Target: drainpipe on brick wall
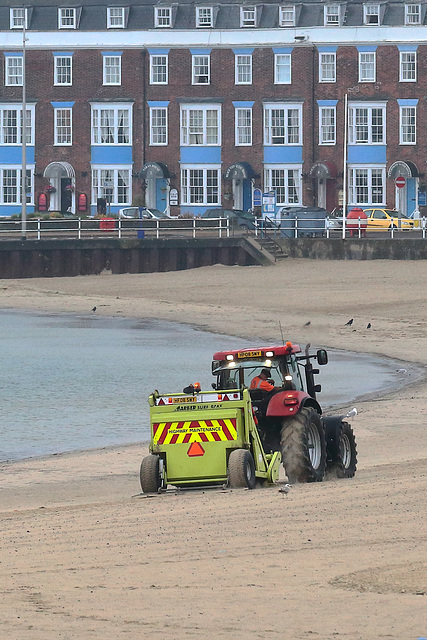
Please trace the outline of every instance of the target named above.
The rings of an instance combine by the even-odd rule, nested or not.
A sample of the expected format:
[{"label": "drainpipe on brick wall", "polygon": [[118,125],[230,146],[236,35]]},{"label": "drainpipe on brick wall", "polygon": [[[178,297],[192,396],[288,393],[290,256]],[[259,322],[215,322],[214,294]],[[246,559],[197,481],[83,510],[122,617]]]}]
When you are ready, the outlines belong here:
[{"label": "drainpipe on brick wall", "polygon": [[[310,170],[313,166],[315,161],[315,96],[316,92],[315,83],[316,74],[315,61],[315,50],[316,48],[314,44],[312,44],[312,90],[311,94],[312,116],[312,128],[311,143],[312,147],[311,158],[311,165]],[[316,191],[313,187],[314,183],[314,178],[311,179],[312,185],[312,202],[313,206],[317,206],[316,199]]]},{"label": "drainpipe on brick wall", "polygon": [[142,139],[142,166],[146,165],[145,164],[146,158],[146,133],[148,129],[147,127],[146,116],[147,111],[146,106],[146,54],[147,52],[145,48],[142,51],[142,120],[143,124]]}]

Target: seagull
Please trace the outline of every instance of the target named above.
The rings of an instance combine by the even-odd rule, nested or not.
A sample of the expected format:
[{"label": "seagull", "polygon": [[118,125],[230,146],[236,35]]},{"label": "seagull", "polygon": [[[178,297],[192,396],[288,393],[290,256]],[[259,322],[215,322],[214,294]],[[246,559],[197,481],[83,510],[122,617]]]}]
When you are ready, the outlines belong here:
[{"label": "seagull", "polygon": [[403,368],[396,370],[397,373],[406,374],[407,372],[407,370]]},{"label": "seagull", "polygon": [[279,492],[285,494],[287,496],[292,487],[290,484],[285,484],[279,488]]},{"label": "seagull", "polygon": [[353,318],[349,320],[345,325],[346,326],[351,326],[353,323],[354,319]]},{"label": "seagull", "polygon": [[370,321],[367,325],[367,329],[370,329],[372,325],[371,325]]},{"label": "seagull", "polygon": [[312,323],[309,321],[305,323],[304,326],[306,327],[310,325]]},{"label": "seagull", "polygon": [[92,312],[96,312],[97,307],[95,305],[92,309]]},{"label": "seagull", "polygon": [[356,408],[353,408],[347,413],[345,417],[347,418],[351,418],[356,416],[358,413]]}]

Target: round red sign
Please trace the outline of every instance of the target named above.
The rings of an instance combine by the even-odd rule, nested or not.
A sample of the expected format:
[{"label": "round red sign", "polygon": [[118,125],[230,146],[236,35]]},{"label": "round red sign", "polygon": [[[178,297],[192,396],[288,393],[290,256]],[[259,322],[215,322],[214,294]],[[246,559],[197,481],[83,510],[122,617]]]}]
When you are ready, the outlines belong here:
[{"label": "round red sign", "polygon": [[406,182],[405,178],[403,176],[399,176],[395,179],[395,183],[396,187],[401,188],[402,188],[405,186]]}]

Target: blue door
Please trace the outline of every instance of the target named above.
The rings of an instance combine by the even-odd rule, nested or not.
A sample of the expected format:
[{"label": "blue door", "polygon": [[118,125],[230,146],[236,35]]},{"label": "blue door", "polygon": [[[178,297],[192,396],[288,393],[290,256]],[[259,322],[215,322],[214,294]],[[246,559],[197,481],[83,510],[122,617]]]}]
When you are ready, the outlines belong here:
[{"label": "blue door", "polygon": [[165,211],[167,204],[167,180],[164,178],[156,178],[156,208],[161,211]]},{"label": "blue door", "polygon": [[252,208],[252,188],[251,181],[250,179],[246,179],[244,180],[243,181],[243,208],[244,210],[248,210]]},{"label": "blue door", "polygon": [[416,206],[416,191],[415,193],[416,185],[416,178],[408,178],[406,182],[407,188],[407,209],[406,214],[411,218]]}]

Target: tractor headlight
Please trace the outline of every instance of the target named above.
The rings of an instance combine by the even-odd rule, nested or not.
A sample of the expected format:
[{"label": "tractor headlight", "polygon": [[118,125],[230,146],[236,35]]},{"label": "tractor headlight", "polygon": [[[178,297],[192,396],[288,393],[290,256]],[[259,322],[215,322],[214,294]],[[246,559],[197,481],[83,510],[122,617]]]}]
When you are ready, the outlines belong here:
[{"label": "tractor headlight", "polygon": [[267,367],[271,367],[272,365],[272,363],[270,359],[266,359],[265,362],[265,366]]},{"label": "tractor headlight", "polygon": [[230,354],[226,356],[226,358],[228,361],[232,361],[234,360],[234,356],[231,354]]}]

